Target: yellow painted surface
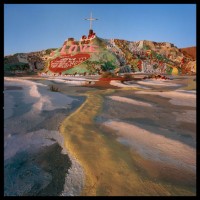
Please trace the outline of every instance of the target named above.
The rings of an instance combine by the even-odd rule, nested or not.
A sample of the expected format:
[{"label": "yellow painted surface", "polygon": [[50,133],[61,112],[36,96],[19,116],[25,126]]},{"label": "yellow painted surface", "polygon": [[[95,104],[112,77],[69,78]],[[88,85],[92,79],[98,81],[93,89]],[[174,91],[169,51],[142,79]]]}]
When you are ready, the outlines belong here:
[{"label": "yellow painted surface", "polygon": [[178,70],[175,66],[174,68],[173,66],[172,75],[178,75]]},{"label": "yellow painted surface", "polygon": [[196,62],[194,66],[194,70],[196,73]]}]

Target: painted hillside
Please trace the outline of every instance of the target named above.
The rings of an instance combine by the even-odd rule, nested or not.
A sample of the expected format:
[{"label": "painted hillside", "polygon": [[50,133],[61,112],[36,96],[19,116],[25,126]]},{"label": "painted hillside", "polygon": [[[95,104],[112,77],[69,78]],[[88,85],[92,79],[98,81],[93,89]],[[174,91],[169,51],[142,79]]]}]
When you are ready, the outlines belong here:
[{"label": "painted hillside", "polygon": [[182,51],[185,56],[190,57],[195,60],[196,60],[196,47],[190,47],[186,48],[182,48],[180,49],[181,51],[181,53]]},{"label": "painted hillside", "polygon": [[[196,74],[196,48],[188,49],[180,49],[168,42],[157,42],[144,40],[140,41],[129,41],[118,39],[103,39],[99,37],[90,29],[88,36],[83,35],[79,41],[75,41],[74,38],[68,38],[60,48],[44,50],[40,52],[33,52],[25,54],[17,54],[17,56],[10,56],[4,57],[4,70],[14,69],[17,61],[12,61],[18,59],[20,65],[17,64],[18,68],[29,69],[37,71],[44,74],[51,75],[90,74],[101,74],[106,71],[110,71],[116,74],[121,73],[139,72],[143,73],[170,74]],[[27,64],[24,67],[23,63]]]},{"label": "painted hillside", "polygon": [[117,39],[104,39],[97,37],[93,32],[87,36],[89,37],[83,36],[80,41],[76,41],[72,38],[70,38],[64,42],[63,46],[55,50],[51,55],[45,65],[44,71],[43,72],[50,75],[55,74],[65,75],[72,74],[82,74],[86,73],[91,74],[100,74],[105,71],[111,71],[115,73],[124,73],[135,72],[171,74],[189,74],[196,73],[196,62],[194,58],[186,53],[185,53],[172,44],[165,42],[160,43],[146,40],[133,42]]}]

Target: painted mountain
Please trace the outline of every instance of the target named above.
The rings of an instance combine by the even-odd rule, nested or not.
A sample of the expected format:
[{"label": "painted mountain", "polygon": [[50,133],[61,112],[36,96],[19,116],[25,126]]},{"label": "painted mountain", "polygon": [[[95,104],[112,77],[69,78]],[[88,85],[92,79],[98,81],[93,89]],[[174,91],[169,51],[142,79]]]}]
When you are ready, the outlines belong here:
[{"label": "painted mountain", "polygon": [[165,42],[161,43],[143,40],[144,41],[132,42],[124,40],[114,39],[107,40],[97,37],[92,31],[87,37],[83,35],[80,41],[75,41],[71,38],[64,42],[63,46],[51,53],[51,56],[47,62],[45,67],[44,72],[48,74],[58,73],[63,75],[68,74],[81,74],[85,73],[94,74],[101,73],[104,71],[111,71],[115,73],[123,73],[136,72],[153,73],[176,74],[187,74],[196,73],[196,58],[188,53],[184,50],[179,49],[172,44]]},{"label": "painted mountain", "polygon": [[[156,42],[144,40],[134,42],[117,39],[104,39],[97,37],[95,33],[90,29],[88,36],[83,35],[79,41],[75,41],[74,38],[68,38],[61,47],[50,51],[45,54],[40,55],[40,69],[42,69],[42,73],[49,75],[54,75],[58,74],[62,75],[77,74],[100,74],[106,71],[110,71],[114,73],[123,73],[138,72],[164,74],[172,74],[176,75],[181,74],[196,74],[196,47],[180,49],[168,42]],[[27,56],[29,58],[28,53]]]}]

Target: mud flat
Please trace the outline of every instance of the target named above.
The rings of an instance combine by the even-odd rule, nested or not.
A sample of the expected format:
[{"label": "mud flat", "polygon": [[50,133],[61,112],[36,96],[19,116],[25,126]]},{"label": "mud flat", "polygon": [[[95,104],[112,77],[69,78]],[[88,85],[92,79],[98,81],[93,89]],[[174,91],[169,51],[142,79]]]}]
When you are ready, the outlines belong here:
[{"label": "mud flat", "polygon": [[[80,79],[80,86],[76,78],[71,86],[64,80],[55,80],[42,79],[34,80],[38,85],[30,89],[22,88],[34,96],[23,103],[26,108],[16,107],[14,99],[23,97],[8,93],[7,112],[5,123],[5,153],[6,167],[13,166],[11,159],[20,157],[20,152],[27,151],[32,157],[36,167],[32,171],[43,179],[35,181],[36,187],[31,183],[23,189],[24,193],[16,193],[20,195],[30,195],[30,193],[37,195],[60,195],[109,196],[196,196],[196,100],[195,85],[190,77],[178,78],[170,81],[159,81],[157,85],[155,81],[136,81],[123,84],[117,81],[104,83],[96,81],[93,85],[90,81],[84,80],[85,84]],[[56,93],[62,100],[56,101],[53,96],[48,96],[43,85],[47,85],[52,84],[60,89],[61,93]],[[17,191],[16,183],[6,181]],[[26,181],[32,176],[24,174],[27,178],[22,181],[28,185]],[[55,163],[48,156],[54,153]],[[24,162],[26,166],[30,166],[28,157],[28,162]],[[58,184],[60,189],[52,189]],[[60,120],[54,119],[55,114]],[[18,147],[16,152],[13,144]],[[55,169],[60,165],[60,171]],[[7,83],[7,87],[14,84]],[[22,85],[15,84],[15,86],[22,87]],[[22,157],[27,158],[25,152]],[[33,120],[31,126],[29,120]],[[39,181],[43,183],[38,186]],[[22,126],[17,126],[22,122]],[[6,191],[12,192],[8,188]],[[4,90],[7,92],[12,90]]]},{"label": "mud flat", "polygon": [[[162,83],[156,85],[156,81],[149,84],[147,88],[137,87],[142,83],[135,82],[133,86],[118,88],[108,89],[107,84],[105,87],[101,86],[101,90],[96,90],[86,92],[87,98],[85,102],[71,115],[62,122],[61,130],[65,139],[65,145],[80,162],[84,169],[86,176],[86,182],[83,190],[82,195],[93,195],[102,196],[106,195],[159,196],[196,196],[196,133],[195,129],[196,125],[195,113],[196,93],[192,93],[192,98],[187,98],[184,102],[180,103],[180,91],[176,91],[186,86],[184,82],[175,80],[170,82],[166,85]],[[185,120],[176,116],[185,113]],[[190,128],[188,124],[182,129],[182,123],[190,123]],[[143,91],[148,93],[143,95]],[[168,94],[168,90],[173,92]],[[186,111],[191,109],[191,113]],[[162,95],[155,94],[156,92]]]},{"label": "mud flat", "polygon": [[59,131],[59,125],[63,119],[77,108],[85,99],[82,97],[73,97],[49,91],[47,85],[17,78],[5,78],[4,83],[5,86],[4,91],[4,161],[4,196],[41,196],[80,195],[83,186],[84,176],[83,170],[79,164],[69,153],[63,144],[63,139]]}]

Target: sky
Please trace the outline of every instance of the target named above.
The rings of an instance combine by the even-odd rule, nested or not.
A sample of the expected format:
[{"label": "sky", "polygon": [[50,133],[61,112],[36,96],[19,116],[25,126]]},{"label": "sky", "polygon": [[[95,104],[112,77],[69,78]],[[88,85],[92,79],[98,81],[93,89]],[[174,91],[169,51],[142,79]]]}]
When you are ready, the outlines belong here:
[{"label": "sky", "polygon": [[75,40],[79,40],[84,35],[88,35],[89,29],[89,21],[85,20],[85,18],[89,18],[91,11],[93,17],[99,19],[92,22],[92,28],[98,37],[106,39],[122,39],[130,41],[148,40],[158,42],[169,42],[180,48],[196,46],[196,4],[4,4],[4,55],[9,55],[17,53],[24,53],[43,50],[50,48],[57,48],[61,47],[66,39],[72,36]]}]

